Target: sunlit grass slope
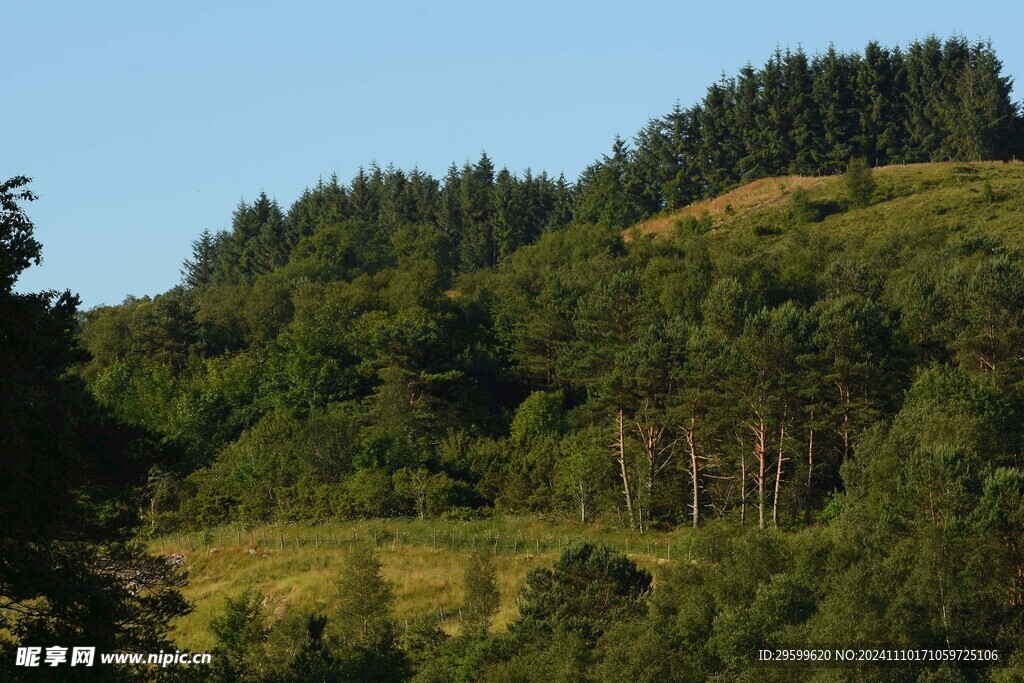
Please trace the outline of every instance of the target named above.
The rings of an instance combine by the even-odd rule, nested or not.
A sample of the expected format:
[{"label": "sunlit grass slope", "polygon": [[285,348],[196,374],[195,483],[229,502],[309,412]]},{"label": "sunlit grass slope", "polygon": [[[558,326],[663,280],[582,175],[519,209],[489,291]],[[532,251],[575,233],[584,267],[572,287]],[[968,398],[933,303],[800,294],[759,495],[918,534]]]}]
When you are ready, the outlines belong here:
[{"label": "sunlit grass slope", "polygon": [[806,231],[810,237],[826,236],[838,242],[838,248],[851,253],[896,240],[939,245],[973,231],[1002,239],[1011,246],[1024,246],[1024,163],[979,162],[975,163],[937,163],[882,167],[872,170],[876,187],[870,207],[848,210],[843,176],[815,177],[788,176],[757,180],[709,201],[699,202],[674,213],[658,216],[634,227],[639,234],[665,234],[681,228],[688,218],[706,218],[714,244],[728,249],[756,236],[761,249],[786,240],[781,239],[794,224],[790,212],[793,193],[800,186],[820,215],[818,220],[810,222]]},{"label": "sunlit grass slope", "polygon": [[512,519],[466,522],[399,520],[362,521],[313,527],[293,525],[260,527],[250,530],[224,527],[202,533],[174,534],[153,540],[153,552],[181,557],[190,579],[182,593],[196,606],[192,613],[177,621],[172,636],[180,647],[203,652],[214,644],[209,631],[210,620],[223,609],[225,597],[234,597],[251,588],[265,595],[268,609],[278,617],[291,608],[329,614],[336,589],[335,583],[353,543],[368,544],[375,547],[386,577],[392,583],[395,595],[395,615],[400,626],[417,616],[431,613],[443,617],[446,631],[458,632],[464,565],[472,552],[493,553],[501,594],[501,607],[492,624],[501,630],[517,615],[516,599],[530,569],[543,564],[552,565],[567,544],[579,538],[601,542],[623,551],[657,577],[659,569],[689,556],[692,537],[685,531],[640,536],[620,530],[607,530],[581,525],[556,525],[534,520]]}]

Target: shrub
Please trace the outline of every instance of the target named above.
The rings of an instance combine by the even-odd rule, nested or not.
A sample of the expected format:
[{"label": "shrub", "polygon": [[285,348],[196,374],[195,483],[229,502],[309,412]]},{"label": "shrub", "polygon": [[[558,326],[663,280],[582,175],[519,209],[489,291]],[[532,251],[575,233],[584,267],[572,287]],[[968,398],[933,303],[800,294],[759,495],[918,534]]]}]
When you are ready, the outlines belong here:
[{"label": "shrub", "polygon": [[875,186],[872,172],[865,159],[857,157],[850,160],[845,177],[845,182],[848,200],[851,206],[857,208],[863,208],[870,205]]}]

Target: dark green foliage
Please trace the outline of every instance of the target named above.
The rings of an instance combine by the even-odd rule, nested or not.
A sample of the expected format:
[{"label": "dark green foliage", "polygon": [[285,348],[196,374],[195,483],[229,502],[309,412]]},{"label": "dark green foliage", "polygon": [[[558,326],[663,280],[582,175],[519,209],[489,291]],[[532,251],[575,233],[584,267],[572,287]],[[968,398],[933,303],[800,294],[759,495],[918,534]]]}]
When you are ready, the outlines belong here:
[{"label": "dark green foliage", "polygon": [[204,230],[197,239],[192,242],[193,255],[191,259],[184,262],[182,270],[183,284],[191,288],[199,288],[212,284],[216,275],[217,264],[219,259],[218,246],[221,238],[212,234],[209,230]]},{"label": "dark green foliage", "polygon": [[287,671],[279,680],[300,683],[315,681],[326,683],[332,683],[343,680],[340,663],[336,659],[329,646],[325,633],[327,621],[327,617],[310,615],[306,624],[307,638],[298,654],[288,665]]},{"label": "dark green foliage", "polygon": [[549,642],[538,644],[523,650],[510,660],[497,663],[487,668],[484,675],[485,680],[508,683],[527,683],[540,680],[551,681],[559,683],[585,683],[588,679],[585,673],[592,658],[592,652],[585,641],[577,634],[569,633],[564,636]]},{"label": "dark green foliage", "polygon": [[614,142],[611,153],[585,170],[579,181],[581,189],[577,195],[574,212],[576,220],[621,228],[629,226],[645,215],[650,215],[657,206],[644,210],[642,198],[638,196],[641,184],[635,175],[633,157],[625,141],[617,137]]},{"label": "dark green foliage", "polygon": [[432,614],[411,620],[402,637],[402,648],[408,657],[411,665],[418,673],[428,669],[430,665],[438,662],[444,645],[449,639],[447,635],[440,627],[438,616]]},{"label": "dark green foliage", "polygon": [[[1005,388],[1020,383],[1015,256],[982,259],[955,252],[944,276],[902,273],[884,288],[853,273],[820,276],[842,247],[811,231],[840,205],[794,190],[782,220],[762,220],[734,254],[712,254],[718,232],[708,213],[679,225],[672,244],[637,237],[626,244],[618,227],[764,174],[835,172],[852,157],[876,164],[935,157],[972,158],[983,137],[983,157],[1006,155],[1017,127],[1005,128],[1007,85],[990,45],[927,39],[900,51],[869,42],[862,55],[777,50],[760,68],[749,66],[710,87],[702,104],[651,121],[631,144],[622,139],[572,187],[562,178],[497,169],[486,153],[437,180],[424,173],[370,165],[345,185],[335,177],[317,182],[285,211],[265,194],[237,206],[230,231],[199,236],[181,289],[88,313],[81,337],[95,358],[81,371],[97,397],[123,419],[152,429],[186,457],[160,466],[165,478],[150,518],[161,525],[402,514],[437,515],[465,506],[492,505],[508,510],[569,511],[583,519],[623,513],[638,526],[707,514],[744,516],[751,486],[748,398],[758,391],[749,371],[760,354],[735,346],[748,322],[755,329],[788,302],[801,323],[799,343],[767,361],[784,385],[765,424],[756,486],[776,517],[800,498],[806,517],[841,483],[837,468],[872,421],[892,415],[913,365],[926,361],[977,363]],[[519,425],[537,390],[562,398],[552,424]],[[870,172],[858,160],[850,172],[852,206],[871,202]],[[986,87],[973,115],[947,115],[966,106],[954,86],[968,81]],[[785,260],[761,258],[758,245],[778,239],[790,244]],[[457,453],[441,451],[450,433],[465,435]],[[700,504],[678,498],[696,479]],[[730,489],[717,483],[735,475],[747,483]],[[899,266],[898,246],[885,263]]]},{"label": "dark green foliage", "polygon": [[269,632],[268,617],[263,595],[250,590],[235,598],[226,598],[223,613],[211,620],[210,629],[216,643],[212,654],[216,661],[213,679],[222,681],[244,680],[260,680],[271,664],[265,656],[264,647]]},{"label": "dark green foliage", "polygon": [[638,617],[644,610],[644,602],[652,581],[649,573],[636,567],[631,560],[609,548],[588,543],[578,543],[565,550],[552,569],[540,568],[530,571],[520,599],[520,617],[509,626],[510,635],[519,642],[542,642],[554,635],[573,635],[592,645],[611,624]]},{"label": "dark green foliage", "polygon": [[[0,183],[0,417],[4,433],[0,455],[0,528],[0,666],[5,680],[21,680],[27,671],[14,669],[14,646],[41,643],[93,645],[100,651],[155,651],[170,644],[166,638],[169,620],[189,610],[176,588],[182,580],[163,558],[150,557],[133,537],[138,520],[135,494],[158,457],[171,455],[150,432],[128,427],[95,401],[71,369],[88,358],[75,340],[78,299],[69,292],[32,294],[14,292],[13,287],[23,269],[39,261],[40,249],[23,204],[35,199],[23,176]],[[109,673],[111,680],[131,680],[141,673],[130,667]]]}]

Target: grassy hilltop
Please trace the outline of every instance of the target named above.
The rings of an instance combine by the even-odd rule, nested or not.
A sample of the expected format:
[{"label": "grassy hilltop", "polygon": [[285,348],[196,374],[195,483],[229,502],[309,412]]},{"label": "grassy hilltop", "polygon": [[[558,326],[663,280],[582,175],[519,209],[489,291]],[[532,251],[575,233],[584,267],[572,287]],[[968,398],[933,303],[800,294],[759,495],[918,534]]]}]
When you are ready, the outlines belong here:
[{"label": "grassy hilltop", "polygon": [[641,222],[629,230],[640,235],[669,233],[685,226],[687,219],[706,220],[715,244],[724,250],[750,243],[750,234],[766,238],[758,242],[758,248],[785,248],[786,240],[778,238],[793,221],[793,192],[799,188],[805,190],[812,214],[808,234],[831,237],[850,256],[900,240],[935,246],[973,231],[995,237],[1015,246],[1024,243],[1024,162],[976,162],[972,163],[928,163],[879,167],[871,172],[876,185],[871,206],[847,209],[844,176],[788,176],[760,179],[740,186],[710,200],[697,202],[685,208]]}]

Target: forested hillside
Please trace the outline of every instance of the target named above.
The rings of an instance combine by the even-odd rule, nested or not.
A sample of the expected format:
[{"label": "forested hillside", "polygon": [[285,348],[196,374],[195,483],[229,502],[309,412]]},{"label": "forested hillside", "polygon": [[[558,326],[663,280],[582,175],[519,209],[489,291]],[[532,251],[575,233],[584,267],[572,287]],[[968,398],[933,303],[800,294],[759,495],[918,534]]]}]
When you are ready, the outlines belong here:
[{"label": "forested hillside", "polygon": [[[533,575],[508,635],[488,636],[486,628],[451,643],[435,632],[416,668],[427,680],[452,680],[481,665],[497,680],[534,680],[537,671],[576,671],[605,680],[735,680],[756,670],[751,654],[757,647],[857,641],[906,646],[976,644],[1019,658],[1024,598],[1024,475],[1021,471],[1021,407],[1024,403],[1024,168],[1018,162],[1024,126],[995,52],[986,44],[929,38],[902,49],[869,44],[863,54],[781,52],[710,87],[703,102],[651,121],[629,145],[620,140],[574,184],[543,174],[498,172],[486,154],[437,180],[422,172],[372,166],[345,185],[335,178],[316,183],[286,210],[264,194],[237,207],[229,231],[202,233],[184,267],[182,285],[164,294],[86,312],[79,334],[92,359],[79,368],[96,398],[121,418],[162,436],[167,460],[151,471],[144,508],[151,534],[216,525],[402,516],[462,519],[517,512],[619,526],[645,533],[681,526],[710,527],[706,552],[650,592],[651,577],[626,559],[588,545],[566,553],[553,573]],[[613,604],[576,606],[561,579],[594,575],[612,583]],[[756,200],[678,211],[757,178]],[[858,673],[858,680],[915,680],[920,667]],[[973,680],[989,669],[943,665],[953,680]],[[626,229],[653,216],[659,229]]]},{"label": "forested hillside", "polygon": [[921,372],[956,369],[1000,386],[1012,406],[1018,384],[1020,189],[1024,175],[1019,166],[940,164],[882,169],[866,176],[875,187],[865,208],[852,207],[845,176],[823,180],[809,190],[779,182],[781,201],[720,219],[687,217],[668,236],[625,239],[615,228],[581,225],[548,234],[491,269],[461,276],[454,285],[436,232],[425,226],[402,228],[394,238],[395,265],[380,268],[352,261],[352,279],[339,279],[324,229],[317,248],[299,248],[289,264],[253,282],[175,290],[163,296],[90,312],[82,336],[94,358],[84,369],[97,395],[126,418],[156,429],[181,456],[154,474],[153,522],[156,526],[361,515],[481,514],[490,509],[567,513],[586,519],[614,515],[639,528],[656,522],[699,524],[702,517],[731,517],[761,526],[810,519],[842,485],[839,470],[864,432],[898,414],[905,392]]}]

